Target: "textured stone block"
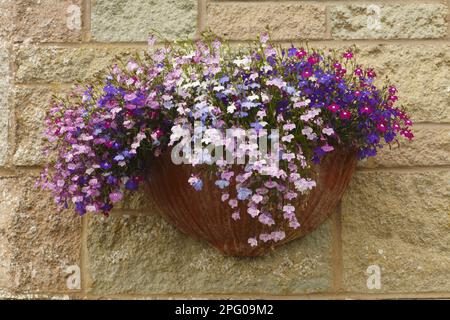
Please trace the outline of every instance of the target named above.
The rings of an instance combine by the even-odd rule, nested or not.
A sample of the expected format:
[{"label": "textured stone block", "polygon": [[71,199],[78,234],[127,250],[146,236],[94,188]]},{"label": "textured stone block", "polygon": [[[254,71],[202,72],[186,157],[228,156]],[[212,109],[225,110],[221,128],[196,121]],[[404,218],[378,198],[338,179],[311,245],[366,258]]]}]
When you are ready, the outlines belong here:
[{"label": "textured stone block", "polygon": [[13,40],[18,41],[49,42],[70,41],[80,41],[82,32],[82,0],[41,0],[37,1],[33,0],[15,0],[13,16]]},{"label": "textured stone block", "polygon": [[59,82],[72,82],[75,80],[85,80],[91,77],[96,73],[110,66],[115,57],[122,57],[130,54],[136,50],[124,48],[85,48],[87,47],[75,48],[47,47],[28,46],[22,46],[18,48],[15,59],[17,64],[16,79],[19,82],[48,82],[52,83]]},{"label": "textured stone block", "polygon": [[207,26],[215,33],[226,38],[240,40],[256,39],[260,33],[266,31],[266,27],[268,26],[273,39],[279,40],[294,39],[316,39],[324,37],[326,29],[326,13],[325,6],[320,4],[298,3],[291,2],[287,3],[282,2],[278,3],[263,2],[259,3],[243,3],[234,2],[230,3],[222,2],[213,2],[208,5],[207,12]]},{"label": "textured stone block", "polygon": [[34,166],[41,165],[46,161],[43,151],[43,134],[45,129],[44,122],[45,115],[50,106],[50,102],[53,95],[62,95],[69,89],[56,89],[40,86],[34,87],[20,87],[15,89],[13,101],[13,106],[16,115],[15,140],[16,148],[13,157],[13,163],[18,166]]},{"label": "textured stone block", "polygon": [[450,165],[450,125],[449,127],[421,128],[423,127],[414,128],[415,137],[413,141],[409,141],[405,139],[400,140],[400,148],[397,144],[393,144],[391,150],[388,145],[382,149],[376,157],[370,158],[365,161],[359,162],[359,166],[368,168],[381,167],[406,166],[422,166],[445,165]]},{"label": "textured stone block", "polygon": [[0,0],[0,41],[4,42],[5,40],[10,38],[14,23],[13,22],[14,2],[16,0]]},{"label": "textured stone block", "polygon": [[38,191],[34,187],[35,177],[12,177],[0,179],[0,287],[13,292],[58,292],[67,291],[67,267],[74,265],[80,266],[81,219],[70,212],[57,212],[52,200],[47,192]]},{"label": "textured stone block", "polygon": [[91,217],[88,230],[88,251],[91,286],[90,292],[94,294],[115,294],[124,293],[147,294],[181,293],[190,294],[221,293],[225,294],[242,293],[291,294],[309,292],[320,292],[329,290],[332,282],[331,259],[331,225],[330,220],[311,235],[299,241],[295,241],[262,258],[238,258],[226,257],[205,243],[194,240],[174,229],[153,213],[146,216],[133,216],[111,217],[105,220],[99,217]]},{"label": "textured stone block", "polygon": [[392,82],[398,86],[400,99],[399,104],[406,106],[412,117],[412,121],[443,122],[450,122],[450,96],[449,92],[450,84],[450,44],[442,45],[410,44],[406,45],[392,44],[393,45],[359,46],[362,49],[360,54],[362,63],[376,67],[381,81],[387,76]]},{"label": "textured stone block", "polygon": [[10,81],[10,63],[9,52],[8,48],[4,43],[0,42],[0,75],[1,73],[0,82],[0,166],[5,165],[7,158],[9,149],[8,146],[9,116],[9,109],[10,87],[9,89]]},{"label": "textured stone block", "polygon": [[[397,105],[404,105],[412,118],[413,122],[450,122],[450,71],[450,44],[431,43],[427,44],[396,44],[359,44],[355,47],[357,51],[356,58],[358,63],[368,67],[374,67],[377,73],[376,84],[386,83],[386,78],[399,89],[399,100]],[[348,49],[349,45],[327,43],[313,46],[321,48],[332,48],[341,52]]]},{"label": "textured stone block", "polygon": [[[356,292],[450,292],[450,230],[449,219],[450,197],[450,171],[432,171],[427,172],[360,172],[356,174],[342,202],[342,213],[343,263],[344,269],[343,286],[346,291]],[[368,290],[366,269],[372,265],[377,265],[381,270],[381,289]]]},{"label": "textured stone block", "polygon": [[441,4],[400,4],[396,5],[366,4],[353,4],[351,5],[338,5],[331,8],[331,30],[333,38],[344,39],[413,39],[442,38],[446,36],[448,23],[446,20],[448,13],[448,7]]},{"label": "textured stone block", "polygon": [[197,0],[108,0],[97,0],[93,2],[91,25],[93,38],[98,41],[104,42],[125,41],[147,41],[149,33],[155,33],[166,39],[191,38],[195,35],[197,22]]}]

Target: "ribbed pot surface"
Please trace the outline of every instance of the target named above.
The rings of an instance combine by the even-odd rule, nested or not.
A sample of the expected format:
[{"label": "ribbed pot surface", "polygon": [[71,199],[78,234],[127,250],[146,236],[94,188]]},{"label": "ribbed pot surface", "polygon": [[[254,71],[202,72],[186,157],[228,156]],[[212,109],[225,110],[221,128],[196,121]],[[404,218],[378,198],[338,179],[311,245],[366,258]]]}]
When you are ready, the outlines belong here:
[{"label": "ribbed pot surface", "polygon": [[231,209],[226,202],[222,202],[220,189],[216,188],[214,177],[203,179],[204,184],[202,190],[198,192],[191,187],[187,181],[192,171],[192,165],[174,165],[170,158],[170,152],[151,160],[148,167],[146,189],[147,193],[159,210],[164,219],[185,233],[199,239],[206,240],[224,254],[232,256],[260,256],[283,244],[305,235],[311,232],[327,219],[340,200],[348,184],[355,169],[357,158],[355,152],[340,150],[336,150],[326,155],[322,162],[315,169],[318,175],[316,179],[317,185],[308,196],[291,201],[296,207],[296,214],[301,227],[295,230],[288,227],[284,229],[286,236],[284,240],[276,243],[259,241],[257,247],[251,247],[247,242],[249,237],[254,237],[269,229],[247,214],[245,208],[241,207],[241,219],[236,221],[230,217],[235,210]]}]

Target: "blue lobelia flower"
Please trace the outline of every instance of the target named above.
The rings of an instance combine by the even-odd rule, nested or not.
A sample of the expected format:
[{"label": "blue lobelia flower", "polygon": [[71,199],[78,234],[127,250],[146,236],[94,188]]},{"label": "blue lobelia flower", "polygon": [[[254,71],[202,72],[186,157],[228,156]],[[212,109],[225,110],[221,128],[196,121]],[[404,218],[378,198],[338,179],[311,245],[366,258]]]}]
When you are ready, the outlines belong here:
[{"label": "blue lobelia flower", "polygon": [[230,182],[226,180],[217,180],[215,183],[215,185],[219,187],[220,189],[224,189],[224,188],[229,186]]},{"label": "blue lobelia flower", "polygon": [[238,193],[237,198],[240,200],[245,200],[249,198],[252,194],[252,191],[250,189],[246,188],[238,188],[237,191]]}]

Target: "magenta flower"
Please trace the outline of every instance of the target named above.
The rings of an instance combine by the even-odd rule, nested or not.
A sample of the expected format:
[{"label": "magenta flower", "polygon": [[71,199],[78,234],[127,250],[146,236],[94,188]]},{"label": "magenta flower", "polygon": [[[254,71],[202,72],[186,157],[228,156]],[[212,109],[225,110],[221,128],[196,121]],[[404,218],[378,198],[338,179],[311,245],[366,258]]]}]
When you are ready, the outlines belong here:
[{"label": "magenta flower", "polygon": [[345,59],[349,60],[353,58],[353,53],[350,51],[348,51],[344,53],[343,56]]},{"label": "magenta flower", "polygon": [[341,110],[339,114],[339,117],[342,119],[346,119],[346,120],[351,118],[351,113],[345,110]]},{"label": "magenta flower", "polygon": [[340,109],[339,105],[333,103],[333,104],[330,105],[326,108],[333,113],[335,113]]}]

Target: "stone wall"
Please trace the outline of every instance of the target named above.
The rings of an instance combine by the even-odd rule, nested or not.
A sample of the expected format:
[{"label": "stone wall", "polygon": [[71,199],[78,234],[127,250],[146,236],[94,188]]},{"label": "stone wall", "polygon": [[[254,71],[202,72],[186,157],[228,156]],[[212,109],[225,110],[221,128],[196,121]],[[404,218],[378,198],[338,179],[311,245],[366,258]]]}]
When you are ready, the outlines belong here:
[{"label": "stone wall", "polygon": [[[0,0],[0,298],[143,298],[166,297],[352,298],[450,298],[450,54],[449,1],[445,0],[300,0],[294,1],[132,0]],[[152,30],[172,39],[198,36],[206,28],[237,43],[245,43],[268,25],[274,38],[284,45],[307,37],[314,46],[345,47],[355,43],[360,48],[359,59],[378,68],[379,74],[388,75],[398,84],[402,101],[409,109],[415,124],[416,141],[383,152],[380,157],[361,163],[341,204],[331,218],[312,235],[289,244],[264,258],[242,259],[224,257],[206,244],[192,240],[162,221],[142,195],[131,197],[108,219],[91,216],[80,218],[71,212],[58,213],[47,193],[34,189],[34,181],[44,161],[40,152],[42,121],[50,97],[67,91],[76,79],[86,79],[109,63],[114,56],[145,50],[147,34]],[[371,281],[379,274],[382,283]]]}]

